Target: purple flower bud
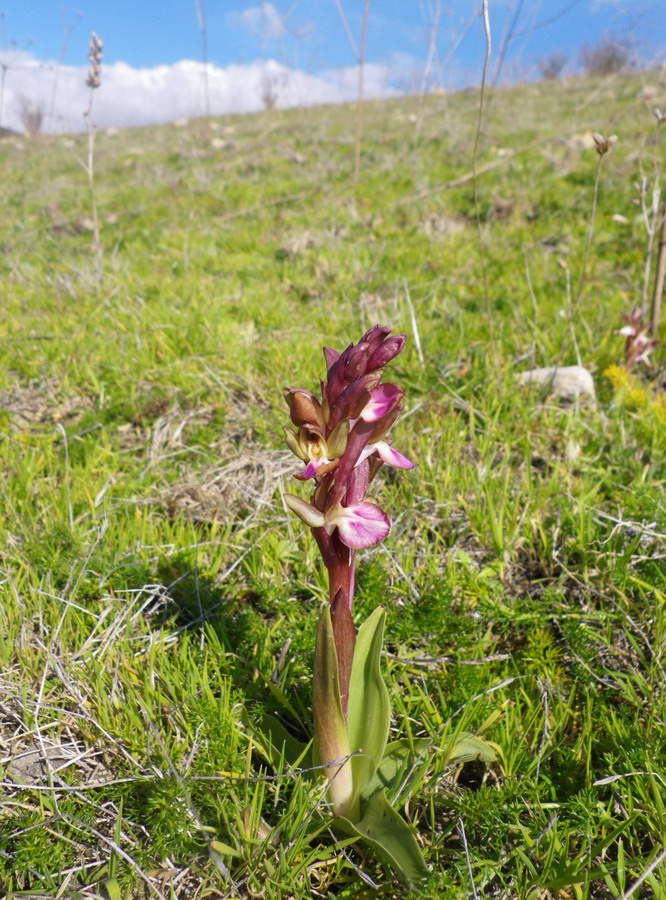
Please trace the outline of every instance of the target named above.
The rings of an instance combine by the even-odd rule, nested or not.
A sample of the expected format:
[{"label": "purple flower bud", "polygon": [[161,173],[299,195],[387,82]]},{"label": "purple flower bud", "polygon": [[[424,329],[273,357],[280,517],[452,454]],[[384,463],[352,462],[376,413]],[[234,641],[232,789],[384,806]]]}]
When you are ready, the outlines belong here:
[{"label": "purple flower bud", "polygon": [[324,347],[323,350],[327,371],[328,373],[334,364],[339,358],[340,354],[338,352],[331,348]]},{"label": "purple flower bud", "polygon": [[306,425],[323,429],[324,425],[320,401],[310,392],[302,389],[284,388],[283,393],[290,410],[290,416],[293,423],[298,427]]},{"label": "purple flower bud", "polygon": [[368,346],[369,356],[371,356],[387,337],[390,333],[390,328],[375,325],[363,335],[359,343],[365,344]]},{"label": "purple flower bud", "polygon": [[377,385],[380,375],[373,373],[356,379],[344,389],[337,399],[330,415],[329,428],[335,427],[340,420],[346,418],[357,419],[371,398],[369,392]]},{"label": "purple flower bud", "polygon": [[346,386],[344,374],[346,362],[350,353],[353,348],[353,344],[350,344],[339,356],[329,369],[327,375],[327,398],[331,407]]},{"label": "purple flower bud", "polygon": [[371,372],[383,367],[392,359],[400,353],[406,341],[406,335],[402,334],[398,334],[386,339],[369,359],[366,371]]}]

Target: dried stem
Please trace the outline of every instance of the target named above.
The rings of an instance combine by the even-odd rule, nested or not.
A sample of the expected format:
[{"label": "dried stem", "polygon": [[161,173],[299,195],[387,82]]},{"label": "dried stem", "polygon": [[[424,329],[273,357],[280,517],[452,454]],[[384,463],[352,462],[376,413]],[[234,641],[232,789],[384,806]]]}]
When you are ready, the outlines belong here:
[{"label": "dried stem", "polygon": [[354,183],[356,184],[359,178],[362,135],[362,112],[364,88],[364,67],[367,27],[369,12],[370,0],[364,0],[360,45],[357,46],[346,16],[339,0],[335,0],[335,4],[348,40],[356,58],[359,70],[356,111],[355,142],[354,173]]},{"label": "dried stem", "polygon": [[101,279],[102,267],[102,250],[95,193],[94,172],[94,150],[96,129],[92,119],[94,92],[101,84],[102,40],[93,32],[90,39],[88,57],[90,64],[86,83],[89,89],[88,106],[84,113],[86,124],[88,140],[88,147],[87,160],[84,166],[87,176],[93,228],[93,242],[98,280]]},{"label": "dried stem", "polygon": [[201,40],[201,52],[203,68],[203,79],[205,106],[205,114],[206,118],[210,118],[210,95],[208,71],[207,23],[206,19],[205,0],[194,0],[198,26]]},{"label": "dried stem", "polygon": [[597,205],[603,154],[599,154],[596,167],[591,210],[586,236],[582,266],[575,298],[573,306],[573,313],[577,308],[581,298],[588,263]]},{"label": "dried stem", "polygon": [[369,12],[370,0],[365,0],[364,4],[362,26],[358,60],[358,66],[359,70],[356,115],[355,148],[354,183],[358,182],[360,171],[361,143],[362,139],[362,117],[364,86],[364,66],[367,28],[367,24]]},{"label": "dried stem", "polygon": [[[91,119],[90,115],[92,103],[91,99],[89,107],[85,114],[88,140],[88,146],[87,161],[85,166],[88,182],[88,187],[93,227],[93,245],[95,256],[98,278],[101,274],[102,254],[97,207],[95,195],[94,174],[94,157],[95,127]],[[89,95],[92,97],[92,88]]]},{"label": "dried stem", "polygon": [[657,259],[651,309],[650,322],[650,331],[653,338],[656,338],[659,324],[660,314],[664,288],[664,282],[666,274],[666,204],[663,204],[661,210],[661,222],[657,254]]},{"label": "dried stem", "polygon": [[491,352],[494,359],[495,353],[495,333],[488,286],[485,259],[485,245],[482,232],[480,219],[477,174],[477,163],[484,109],[485,90],[487,81],[487,74],[491,56],[492,42],[488,4],[488,0],[482,0],[482,12],[485,40],[485,51],[481,82],[477,122],[474,141],[472,167],[473,192],[479,250],[481,263],[486,311],[489,333]]},{"label": "dried stem", "polygon": [[[575,296],[572,304],[567,298],[569,329],[573,339],[576,352],[579,358],[578,348],[575,341],[574,320],[581,300],[588,264],[595,219],[602,165],[603,158],[609,147],[601,150],[597,141],[598,156],[594,182],[592,202],[580,274]],[[566,349],[567,341],[567,335],[565,331],[556,364],[560,366]],[[568,269],[564,266],[567,276],[567,291],[569,291]],[[613,142],[611,138],[609,145]]]},{"label": "dried stem", "polygon": [[415,136],[417,140],[421,130],[423,115],[423,102],[428,88],[428,84],[434,60],[436,55],[437,43],[437,37],[441,15],[441,0],[436,0],[434,8],[432,12],[429,31],[427,56],[424,66],[419,92],[419,98]]},{"label": "dried stem", "polygon": [[642,292],[641,293],[641,314],[644,319],[648,315],[649,291],[652,258],[654,249],[654,242],[656,234],[656,222],[658,211],[659,188],[656,183],[653,192],[651,208],[649,212],[646,205],[647,179],[643,178],[638,187],[642,215],[647,235],[647,245],[644,263]]}]

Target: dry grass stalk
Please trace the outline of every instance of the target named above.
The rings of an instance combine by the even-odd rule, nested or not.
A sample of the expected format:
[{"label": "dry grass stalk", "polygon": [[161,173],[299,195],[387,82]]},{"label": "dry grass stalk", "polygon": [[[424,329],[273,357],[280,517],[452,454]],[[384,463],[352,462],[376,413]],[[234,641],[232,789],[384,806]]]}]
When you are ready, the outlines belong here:
[{"label": "dry grass stalk", "polygon": [[490,301],[486,262],[485,245],[481,226],[477,174],[477,165],[484,112],[484,104],[488,70],[492,49],[492,35],[489,14],[488,0],[482,0],[482,11],[485,41],[485,51],[479,97],[479,106],[473,146],[472,169],[473,198],[481,263],[484,297],[489,334],[491,354],[495,357],[495,335],[494,324]]},{"label": "dry grass stalk", "polygon": [[652,337],[656,338],[658,329],[664,288],[664,282],[666,274],[666,204],[663,204],[661,212],[661,223],[659,240],[657,254],[657,260],[650,318],[650,329]]},{"label": "dry grass stalk", "polygon": [[205,4],[205,0],[194,0],[198,26],[200,34],[201,44],[201,52],[203,69],[202,73],[203,81],[205,105],[205,115],[207,119],[210,118],[210,93],[208,69],[207,27]]},{"label": "dry grass stalk", "polygon": [[367,26],[369,12],[370,0],[364,0],[360,42],[358,47],[349,26],[346,16],[339,0],[335,0],[337,10],[340,17],[346,34],[358,63],[359,71],[356,112],[355,131],[354,184],[358,182],[360,171],[360,163],[362,136],[362,112],[364,88],[364,68]]},{"label": "dry grass stalk", "polygon": [[101,277],[102,251],[99,229],[99,224],[95,194],[94,177],[94,155],[95,127],[92,121],[92,114],[94,91],[101,86],[101,67],[103,43],[96,33],[92,31],[89,43],[88,59],[90,63],[86,83],[89,90],[88,106],[84,114],[88,137],[88,147],[87,162],[84,167],[87,175],[93,226],[93,242],[98,278]]}]

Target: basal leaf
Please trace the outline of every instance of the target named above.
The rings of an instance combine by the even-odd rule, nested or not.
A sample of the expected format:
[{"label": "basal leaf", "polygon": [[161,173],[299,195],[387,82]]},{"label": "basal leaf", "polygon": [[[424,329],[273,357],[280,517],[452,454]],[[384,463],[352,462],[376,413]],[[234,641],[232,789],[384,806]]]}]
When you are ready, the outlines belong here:
[{"label": "basal leaf", "polygon": [[364,789],[362,797],[362,802],[371,798],[374,794],[383,789],[391,796],[400,791],[403,784],[410,789],[406,793],[411,794],[416,790],[430,759],[428,748],[432,746],[432,741],[428,738],[418,738],[412,739],[404,738],[387,744],[382,760],[377,769]]},{"label": "basal leaf", "polygon": [[251,726],[252,737],[263,755],[275,771],[285,764],[291,767],[311,768],[313,764],[312,742],[306,744],[293,737],[281,722],[273,715],[267,714],[262,717],[258,727]]},{"label": "basal leaf", "polygon": [[355,824],[346,819],[336,819],[336,825],[349,834],[355,834],[374,849],[400,879],[413,891],[417,891],[428,875],[428,870],[420,850],[409,826],[389,804],[383,790],[371,798],[366,805],[361,820]]},{"label": "basal leaf", "polygon": [[383,757],[389,732],[390,710],[388,692],[381,675],[380,665],[385,617],[385,611],[380,607],[375,610],[359,629],[354,652],[350,682],[347,721],[350,752],[361,751],[352,760],[355,797],[356,802],[376,771]]},{"label": "basal leaf", "polygon": [[477,736],[466,732],[460,732],[451,746],[446,752],[446,762],[452,762],[463,763],[475,760],[479,760],[485,763],[491,763],[497,760],[496,754],[493,748],[492,744]]}]

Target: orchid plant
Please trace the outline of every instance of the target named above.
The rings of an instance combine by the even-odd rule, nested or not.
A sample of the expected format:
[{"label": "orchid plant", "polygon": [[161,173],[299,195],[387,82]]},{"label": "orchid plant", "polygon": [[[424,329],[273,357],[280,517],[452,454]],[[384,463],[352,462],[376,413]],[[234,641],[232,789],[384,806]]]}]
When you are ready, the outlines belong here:
[{"label": "orchid plant", "polygon": [[[417,890],[429,872],[413,833],[394,807],[423,783],[435,753],[442,767],[475,759],[491,762],[496,759],[492,744],[472,734],[458,730],[451,740],[435,743],[432,737],[409,737],[388,742],[390,719],[389,694],[380,672],[385,610],[377,607],[357,631],[352,617],[356,552],[376,545],[390,533],[391,523],[383,509],[366,499],[371,482],[383,465],[410,470],[415,464],[392,446],[386,436],[401,411],[404,391],[391,382],[382,382],[385,366],[403,350],[405,335],[391,335],[388,328],[375,326],[340,353],[324,347],[327,374],[319,398],[303,388],[284,388],[294,430],[286,428],[287,445],[304,466],[294,477],[313,486],[309,501],[289,492],[283,495],[287,506],[311,529],[329,576],[329,598],[319,618],[316,632],[313,677],[313,716],[316,756],[327,779],[326,796],[334,830],[369,844],[412,890]],[[272,715],[264,715],[260,729],[253,728],[255,743],[273,766],[281,766],[285,760],[299,766],[308,756],[308,747],[299,744]]]},{"label": "orchid plant", "polygon": [[634,307],[630,313],[623,314],[625,325],[613,333],[626,337],[624,351],[625,359],[625,368],[630,369],[636,364],[642,363],[647,369],[652,369],[653,365],[649,356],[659,342],[650,336],[650,325],[644,321],[642,312],[638,307]]},{"label": "orchid plant", "polygon": [[390,718],[389,698],[380,670],[385,611],[378,607],[356,632],[352,617],[356,552],[377,544],[389,534],[391,524],[382,508],[366,500],[370,483],[383,465],[410,470],[415,464],[391,446],[386,434],[400,413],[404,390],[381,379],[386,365],[402,351],[406,338],[401,334],[390,336],[390,329],[376,326],[340,353],[325,347],[327,378],[321,382],[321,398],[301,388],[286,388],[284,393],[296,431],[286,429],[287,445],[305,466],[295,477],[314,486],[309,502],[289,492],[283,496],[287,505],[312,531],[329,575],[329,600],[320,617],[316,636],[313,681],[313,713],[316,748],[328,782],[326,795],[338,829],[370,843],[408,883],[414,885],[428,873],[413,834],[386,799],[387,771],[397,772],[406,755],[400,741],[387,746]]}]

